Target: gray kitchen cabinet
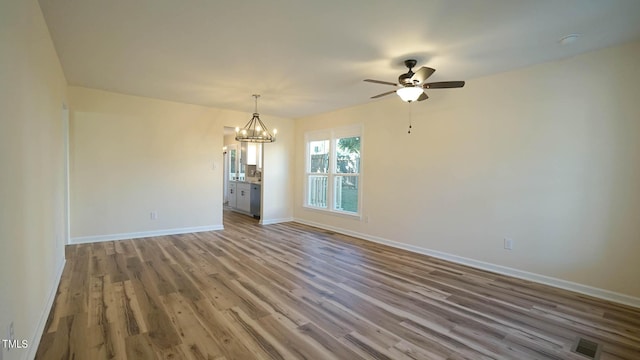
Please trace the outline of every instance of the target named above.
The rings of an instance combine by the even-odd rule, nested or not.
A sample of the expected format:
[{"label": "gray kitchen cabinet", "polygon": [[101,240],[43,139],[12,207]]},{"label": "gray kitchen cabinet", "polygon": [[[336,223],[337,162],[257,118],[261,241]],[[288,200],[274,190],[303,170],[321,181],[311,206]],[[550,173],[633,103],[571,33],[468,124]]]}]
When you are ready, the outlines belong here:
[{"label": "gray kitchen cabinet", "polygon": [[237,204],[237,199],[236,195],[237,191],[237,184],[234,180],[234,182],[229,182],[228,189],[228,203],[229,207],[234,208],[236,208]]},{"label": "gray kitchen cabinet", "polygon": [[237,197],[236,208],[243,212],[250,213],[250,198],[251,184],[247,183],[239,182],[237,185]]}]

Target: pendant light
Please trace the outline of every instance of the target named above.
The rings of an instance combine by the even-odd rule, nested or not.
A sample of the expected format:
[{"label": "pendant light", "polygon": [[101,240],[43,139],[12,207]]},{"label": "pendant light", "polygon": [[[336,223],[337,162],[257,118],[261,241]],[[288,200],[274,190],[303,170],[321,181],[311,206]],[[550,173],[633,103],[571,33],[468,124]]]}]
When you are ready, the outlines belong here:
[{"label": "pendant light", "polygon": [[242,129],[237,127],[235,140],[242,142],[269,143],[276,141],[275,136],[277,133],[276,129],[273,130],[273,136],[268,129],[260,119],[257,107],[257,101],[260,96],[259,94],[254,94],[252,95],[255,99],[255,111],[251,119]]}]

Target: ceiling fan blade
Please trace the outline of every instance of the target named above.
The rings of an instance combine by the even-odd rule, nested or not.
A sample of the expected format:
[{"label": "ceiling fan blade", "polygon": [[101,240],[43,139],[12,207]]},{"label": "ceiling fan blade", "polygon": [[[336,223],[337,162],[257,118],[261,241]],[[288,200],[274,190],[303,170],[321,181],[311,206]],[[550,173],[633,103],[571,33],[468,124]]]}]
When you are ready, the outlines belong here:
[{"label": "ceiling fan blade", "polygon": [[396,90],[392,90],[394,91],[390,91],[374,96],[370,98],[372,99],[379,98],[396,92]]},{"label": "ceiling fan blade", "polygon": [[422,101],[428,99],[428,95],[427,94],[423,92],[418,98],[417,101]]},{"label": "ceiling fan blade", "polygon": [[399,86],[395,83],[391,83],[391,82],[376,80],[370,79],[366,79],[362,81],[368,82],[381,84],[395,86]]},{"label": "ceiling fan blade", "polygon": [[453,88],[460,88],[464,86],[466,82],[462,81],[445,81],[443,82],[439,82],[425,83],[422,88],[428,89],[432,89]]},{"label": "ceiling fan blade", "polygon": [[415,73],[411,79],[413,83],[417,83],[418,84],[422,83],[428,78],[435,72],[435,69],[427,67],[422,67],[417,71]]}]

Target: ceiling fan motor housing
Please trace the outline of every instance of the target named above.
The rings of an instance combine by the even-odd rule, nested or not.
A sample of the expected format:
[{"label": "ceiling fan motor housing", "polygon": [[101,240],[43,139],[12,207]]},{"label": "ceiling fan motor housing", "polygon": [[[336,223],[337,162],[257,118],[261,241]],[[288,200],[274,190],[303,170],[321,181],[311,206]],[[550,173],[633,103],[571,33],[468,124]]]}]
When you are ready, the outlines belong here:
[{"label": "ceiling fan motor housing", "polygon": [[412,59],[407,59],[409,60],[405,60],[404,63],[407,68],[411,69],[416,66],[417,62],[416,60]]},{"label": "ceiling fan motor housing", "polygon": [[417,61],[413,59],[409,59],[404,61],[405,66],[410,69],[407,73],[403,74],[401,74],[398,78],[398,82],[403,85],[413,85],[413,83],[411,79],[414,74],[412,70],[412,68],[416,66],[417,62]]},{"label": "ceiling fan motor housing", "polygon": [[403,85],[412,85],[413,83],[411,79],[414,74],[411,70],[410,71],[404,74],[401,74],[398,78],[398,82]]}]

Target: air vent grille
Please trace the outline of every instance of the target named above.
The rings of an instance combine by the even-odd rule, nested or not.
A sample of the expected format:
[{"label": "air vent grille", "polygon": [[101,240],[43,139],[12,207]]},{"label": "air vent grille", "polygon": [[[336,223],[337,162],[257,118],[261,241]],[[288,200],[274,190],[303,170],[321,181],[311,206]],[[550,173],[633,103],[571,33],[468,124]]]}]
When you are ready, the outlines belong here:
[{"label": "air vent grille", "polygon": [[574,352],[585,356],[591,359],[595,359],[595,360],[599,359],[600,355],[600,351],[601,349],[598,343],[582,338],[578,338],[574,347],[572,350]]}]

